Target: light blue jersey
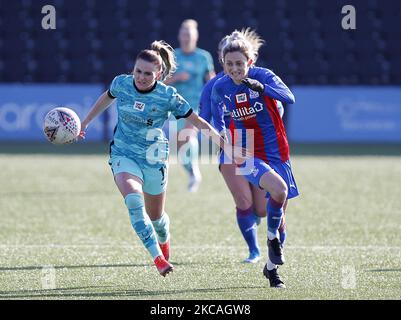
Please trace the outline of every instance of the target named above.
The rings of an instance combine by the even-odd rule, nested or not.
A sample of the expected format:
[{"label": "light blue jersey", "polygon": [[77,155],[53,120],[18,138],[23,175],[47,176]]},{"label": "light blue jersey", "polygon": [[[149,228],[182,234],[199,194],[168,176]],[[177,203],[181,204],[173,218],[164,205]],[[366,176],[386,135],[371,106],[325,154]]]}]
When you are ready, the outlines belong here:
[{"label": "light blue jersey", "polygon": [[110,145],[110,153],[111,157],[116,157],[123,156],[134,160],[145,167],[154,167],[167,161],[168,155],[168,142],[162,130],[164,123],[172,113],[177,119],[189,116],[192,111],[187,101],[180,96],[175,88],[157,81],[152,89],[146,92],[142,92],[137,90],[134,84],[134,79],[133,75],[118,75],[112,82],[109,92],[109,94],[117,99],[117,105],[118,121],[115,130],[113,140]]},{"label": "light blue jersey", "polygon": [[189,73],[190,77],[187,81],[182,82],[182,81],[174,83],[174,85],[177,90],[189,103],[192,108],[197,112],[202,91],[205,81],[205,75],[210,72],[214,71],[214,66],[212,56],[208,51],[198,48],[193,53],[187,54],[183,53],[181,49],[175,49],[176,58],[178,66],[176,74],[183,72]]}]

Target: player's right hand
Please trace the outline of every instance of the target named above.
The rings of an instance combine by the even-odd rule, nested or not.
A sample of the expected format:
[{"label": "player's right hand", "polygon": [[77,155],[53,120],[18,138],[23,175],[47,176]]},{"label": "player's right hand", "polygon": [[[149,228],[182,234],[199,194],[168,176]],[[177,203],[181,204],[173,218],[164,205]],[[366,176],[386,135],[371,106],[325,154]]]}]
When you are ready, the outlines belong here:
[{"label": "player's right hand", "polygon": [[86,133],[86,132],[88,125],[83,121],[81,124],[81,130],[77,138],[75,139],[77,140],[81,140],[85,139]]},{"label": "player's right hand", "polygon": [[263,84],[258,81],[259,80],[248,78],[246,78],[240,81],[252,90],[261,93],[259,94],[263,94],[264,90],[265,89]]},{"label": "player's right hand", "polygon": [[85,139],[86,132],[82,130],[81,130],[77,138],[77,140],[81,140]]}]

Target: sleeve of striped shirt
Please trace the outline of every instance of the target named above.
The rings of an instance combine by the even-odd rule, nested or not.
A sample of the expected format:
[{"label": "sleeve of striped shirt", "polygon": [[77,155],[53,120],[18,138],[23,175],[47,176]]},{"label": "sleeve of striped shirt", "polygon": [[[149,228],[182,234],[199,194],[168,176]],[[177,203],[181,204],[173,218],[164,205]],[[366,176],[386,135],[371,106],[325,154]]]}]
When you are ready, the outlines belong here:
[{"label": "sleeve of striped shirt", "polygon": [[211,109],[213,120],[214,126],[219,133],[225,132],[224,112],[223,107],[223,101],[220,96],[216,87],[215,85],[212,90],[211,101]]},{"label": "sleeve of striped shirt", "polygon": [[212,117],[211,110],[211,89],[212,89],[209,83],[209,81],[205,86],[202,92],[200,100],[200,111],[199,115],[205,120],[210,123]]},{"label": "sleeve of striped shirt", "polygon": [[270,70],[266,70],[266,72],[262,75],[263,79],[263,83],[265,87],[264,94],[267,96],[285,103],[291,104],[295,103],[295,98],[293,94],[290,89],[286,86],[282,80]]}]

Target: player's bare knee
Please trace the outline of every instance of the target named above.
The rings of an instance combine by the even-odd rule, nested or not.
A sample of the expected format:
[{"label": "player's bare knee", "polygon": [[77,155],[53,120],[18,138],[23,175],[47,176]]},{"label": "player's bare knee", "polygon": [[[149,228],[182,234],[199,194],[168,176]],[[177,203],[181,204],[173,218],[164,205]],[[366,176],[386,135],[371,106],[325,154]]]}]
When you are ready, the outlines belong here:
[{"label": "player's bare knee", "polygon": [[284,184],[277,187],[272,193],[271,191],[271,196],[272,196],[274,200],[280,203],[284,203],[286,201],[288,194],[288,189],[286,185]]},{"label": "player's bare knee", "polygon": [[242,210],[246,210],[252,206],[252,199],[250,199],[246,196],[245,195],[240,193],[241,194],[239,194],[235,196],[235,201],[237,208],[241,209]]},{"label": "player's bare knee", "polygon": [[284,202],[287,198],[288,194],[288,188],[286,184],[284,184],[283,187],[283,192],[285,197]]},{"label": "player's bare knee", "polygon": [[283,202],[283,204],[286,200],[288,195],[288,190],[287,186],[284,186],[281,190],[279,195],[280,197],[280,202]]}]

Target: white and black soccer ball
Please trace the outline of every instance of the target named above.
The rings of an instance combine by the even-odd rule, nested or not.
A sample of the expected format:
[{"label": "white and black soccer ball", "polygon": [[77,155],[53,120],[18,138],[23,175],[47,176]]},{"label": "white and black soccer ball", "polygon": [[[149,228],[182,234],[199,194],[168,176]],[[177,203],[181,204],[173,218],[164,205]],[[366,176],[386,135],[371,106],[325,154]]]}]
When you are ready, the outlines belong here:
[{"label": "white and black soccer ball", "polygon": [[74,142],[78,136],[80,132],[81,128],[81,123],[79,118],[77,114],[72,110],[68,108],[62,107],[57,107],[48,112],[45,117],[44,122],[43,130],[46,137],[51,143],[58,145],[69,144]]}]

